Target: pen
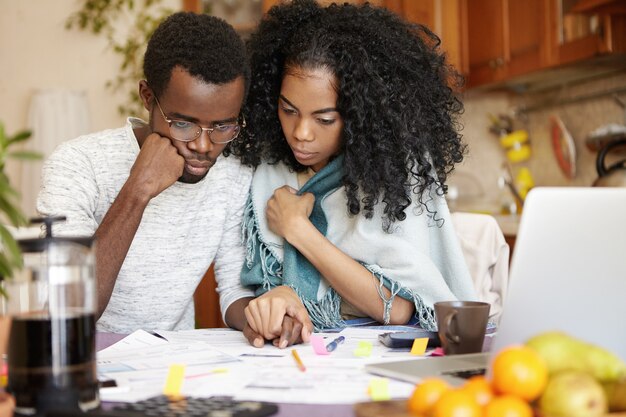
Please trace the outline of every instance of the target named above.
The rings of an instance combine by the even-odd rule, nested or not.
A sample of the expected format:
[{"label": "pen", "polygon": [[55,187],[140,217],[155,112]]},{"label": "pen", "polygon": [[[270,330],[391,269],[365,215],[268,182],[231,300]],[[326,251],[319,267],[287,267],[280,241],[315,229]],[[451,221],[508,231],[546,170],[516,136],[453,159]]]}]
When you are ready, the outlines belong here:
[{"label": "pen", "polygon": [[327,351],[330,352],[334,351],[337,347],[338,345],[344,342],[345,338],[344,336],[339,336],[327,345],[326,348]]},{"label": "pen", "polygon": [[297,366],[300,371],[304,372],[306,371],[306,367],[305,367],[296,350],[294,349],[292,349],[292,355],[295,361]]}]

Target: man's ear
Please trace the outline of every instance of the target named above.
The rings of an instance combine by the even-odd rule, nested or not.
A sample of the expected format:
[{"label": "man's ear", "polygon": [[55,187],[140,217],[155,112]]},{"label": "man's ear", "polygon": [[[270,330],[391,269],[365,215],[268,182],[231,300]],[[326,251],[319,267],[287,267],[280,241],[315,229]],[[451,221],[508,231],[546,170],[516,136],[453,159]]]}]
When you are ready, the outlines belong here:
[{"label": "man's ear", "polygon": [[150,113],[153,103],[154,94],[152,90],[148,85],[146,80],[141,80],[139,83],[139,97],[141,98],[144,108]]}]

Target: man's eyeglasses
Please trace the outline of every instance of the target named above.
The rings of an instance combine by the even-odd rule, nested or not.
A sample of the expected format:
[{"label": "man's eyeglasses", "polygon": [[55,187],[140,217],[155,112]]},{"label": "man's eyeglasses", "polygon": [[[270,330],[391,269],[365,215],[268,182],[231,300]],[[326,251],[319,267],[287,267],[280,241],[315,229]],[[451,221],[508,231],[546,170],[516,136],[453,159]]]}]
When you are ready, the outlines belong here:
[{"label": "man's eyeglasses", "polygon": [[246,124],[245,119],[242,118],[241,124],[237,123],[216,124],[211,128],[202,127],[190,121],[175,119],[171,119],[166,116],[158,100],[155,95],[155,100],[164,120],[168,123],[172,139],[185,142],[189,142],[193,141],[199,137],[203,131],[207,131],[210,141],[215,144],[226,144],[237,138],[242,128],[245,128]]}]

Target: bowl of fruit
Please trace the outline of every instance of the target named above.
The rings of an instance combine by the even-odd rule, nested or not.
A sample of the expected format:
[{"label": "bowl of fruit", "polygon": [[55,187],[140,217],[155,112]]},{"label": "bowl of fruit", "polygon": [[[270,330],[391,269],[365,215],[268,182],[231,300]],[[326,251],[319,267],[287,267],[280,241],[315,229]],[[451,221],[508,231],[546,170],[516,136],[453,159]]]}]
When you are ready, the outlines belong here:
[{"label": "bowl of fruit", "polygon": [[522,345],[509,346],[495,353],[486,376],[472,376],[462,386],[452,387],[442,379],[435,377],[425,379],[416,385],[411,396],[406,400],[360,403],[355,406],[356,417],[384,416],[393,417],[616,417],[626,417],[626,362],[606,349],[575,338],[563,332],[554,331],[542,333],[531,338]]}]

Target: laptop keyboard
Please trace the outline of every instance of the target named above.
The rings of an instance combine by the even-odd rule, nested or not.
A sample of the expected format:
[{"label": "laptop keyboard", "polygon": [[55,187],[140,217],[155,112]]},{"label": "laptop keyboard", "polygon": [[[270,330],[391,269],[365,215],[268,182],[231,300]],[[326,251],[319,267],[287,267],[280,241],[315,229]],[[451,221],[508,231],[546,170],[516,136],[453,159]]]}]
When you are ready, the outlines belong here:
[{"label": "laptop keyboard", "polygon": [[474,376],[478,376],[485,375],[486,371],[486,368],[477,368],[475,369],[471,369],[467,370],[457,371],[442,372],[443,375],[445,375],[457,377],[465,379],[468,379]]}]

